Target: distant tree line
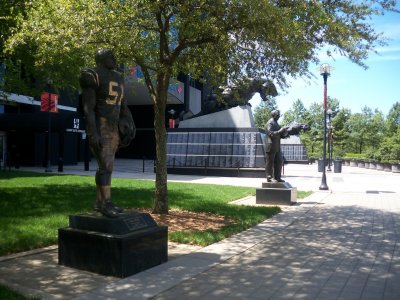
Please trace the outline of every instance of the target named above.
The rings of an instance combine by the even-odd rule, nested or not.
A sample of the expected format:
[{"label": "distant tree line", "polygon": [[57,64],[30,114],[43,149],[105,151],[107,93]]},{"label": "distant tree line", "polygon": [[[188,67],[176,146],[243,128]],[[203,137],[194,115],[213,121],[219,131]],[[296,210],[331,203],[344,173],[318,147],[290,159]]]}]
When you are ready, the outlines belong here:
[{"label": "distant tree line", "polygon": [[[352,113],[350,109],[341,107],[338,99],[328,97],[327,107],[332,110],[331,120],[333,141],[333,157],[338,156],[344,158],[358,158],[367,159],[384,162],[400,162],[400,102],[395,102],[386,116],[378,109],[373,110],[367,106],[363,107],[360,113]],[[313,157],[317,158],[322,156],[324,127],[323,108],[323,103],[312,103],[307,109],[299,98],[293,104],[291,108],[283,114],[283,118],[280,121],[281,125],[288,125],[294,122],[303,122],[310,125],[311,130],[301,134],[301,140],[307,150],[308,157]],[[256,126],[260,128],[264,128],[266,121],[270,118],[270,114],[273,109],[279,109],[274,99],[269,103],[262,103],[255,108],[254,115]]]}]

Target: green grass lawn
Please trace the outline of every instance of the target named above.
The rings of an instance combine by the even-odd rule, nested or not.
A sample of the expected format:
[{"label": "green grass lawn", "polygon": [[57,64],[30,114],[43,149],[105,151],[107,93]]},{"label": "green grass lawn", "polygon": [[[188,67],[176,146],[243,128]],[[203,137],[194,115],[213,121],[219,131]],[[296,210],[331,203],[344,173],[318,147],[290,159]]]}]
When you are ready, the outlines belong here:
[{"label": "green grass lawn", "polygon": [[3,286],[0,285],[0,299],[5,300],[40,300],[40,297],[26,297],[15,291],[7,287]]},{"label": "green grass lawn", "polygon": [[[68,227],[68,215],[93,211],[95,195],[95,185],[93,177],[12,171],[1,171],[0,179],[0,256],[56,244],[58,227]],[[175,232],[168,235],[171,241],[204,245],[210,244],[255,225],[281,211],[278,207],[251,207],[226,204],[229,202],[246,196],[255,194],[255,188],[181,183],[169,183],[168,185],[169,193],[169,207],[173,208],[198,212],[207,212],[222,215],[233,220],[235,224],[230,224],[217,231],[195,232]],[[149,180],[119,179],[114,178],[112,184],[113,201],[124,207],[131,208],[151,208],[153,200],[154,182]],[[298,198],[304,197],[306,194],[299,192]]]}]

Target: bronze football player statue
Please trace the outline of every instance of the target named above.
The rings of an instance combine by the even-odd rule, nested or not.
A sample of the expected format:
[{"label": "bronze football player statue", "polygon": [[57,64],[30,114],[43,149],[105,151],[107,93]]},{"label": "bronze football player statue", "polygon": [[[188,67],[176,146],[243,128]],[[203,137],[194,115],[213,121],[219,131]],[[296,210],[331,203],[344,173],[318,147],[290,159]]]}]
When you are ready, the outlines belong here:
[{"label": "bronze football player statue", "polygon": [[89,139],[89,144],[92,152],[97,161],[98,167],[95,177],[96,187],[96,193],[95,210],[108,217],[117,217],[124,210],[116,205],[111,201],[111,177],[113,169],[115,154],[119,147],[128,146],[135,135],[136,130],[131,113],[124,98],[124,82],[122,74],[116,71],[116,59],[113,53],[109,50],[105,49],[100,49],[95,56],[96,67],[82,70],[80,76],[80,84],[82,91],[82,99],[83,109],[86,121],[86,132]]}]

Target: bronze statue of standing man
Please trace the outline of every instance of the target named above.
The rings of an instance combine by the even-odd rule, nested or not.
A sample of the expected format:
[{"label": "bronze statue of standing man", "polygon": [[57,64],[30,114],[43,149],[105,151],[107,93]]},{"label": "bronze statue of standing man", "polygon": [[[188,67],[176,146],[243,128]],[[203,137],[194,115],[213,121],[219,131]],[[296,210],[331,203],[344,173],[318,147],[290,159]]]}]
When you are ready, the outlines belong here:
[{"label": "bronze statue of standing man", "polygon": [[271,118],[267,121],[265,129],[266,135],[265,145],[266,159],[266,177],[268,182],[285,182],[281,177],[282,163],[283,163],[281,151],[281,139],[287,135],[287,127],[281,127],[278,123],[280,116],[279,110],[273,110],[271,113]]},{"label": "bronze statue of standing man", "polygon": [[95,175],[96,189],[96,193],[95,210],[108,217],[117,217],[119,213],[123,212],[123,209],[115,205],[111,200],[111,177],[113,169],[115,154],[119,147],[128,145],[135,136],[135,127],[131,113],[124,98],[124,84],[123,75],[116,70],[116,59],[113,53],[107,49],[101,49],[95,54],[96,67],[82,70],[80,76],[80,84],[82,91],[82,100],[84,113],[86,121],[86,132],[89,139],[89,144],[92,152],[98,163],[98,168]]}]

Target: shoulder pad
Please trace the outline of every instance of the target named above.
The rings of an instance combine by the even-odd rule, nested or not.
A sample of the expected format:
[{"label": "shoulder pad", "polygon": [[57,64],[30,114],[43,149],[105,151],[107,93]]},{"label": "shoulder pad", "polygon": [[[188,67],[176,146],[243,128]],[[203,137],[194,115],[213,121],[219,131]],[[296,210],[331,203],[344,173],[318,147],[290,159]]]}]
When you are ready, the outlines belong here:
[{"label": "shoulder pad", "polygon": [[98,88],[99,84],[99,78],[98,74],[95,70],[91,69],[83,69],[81,72],[79,79],[80,83],[80,86],[83,88]]},{"label": "shoulder pad", "polygon": [[119,80],[122,81],[124,80],[124,77],[122,73],[116,70],[112,70],[112,71]]}]

